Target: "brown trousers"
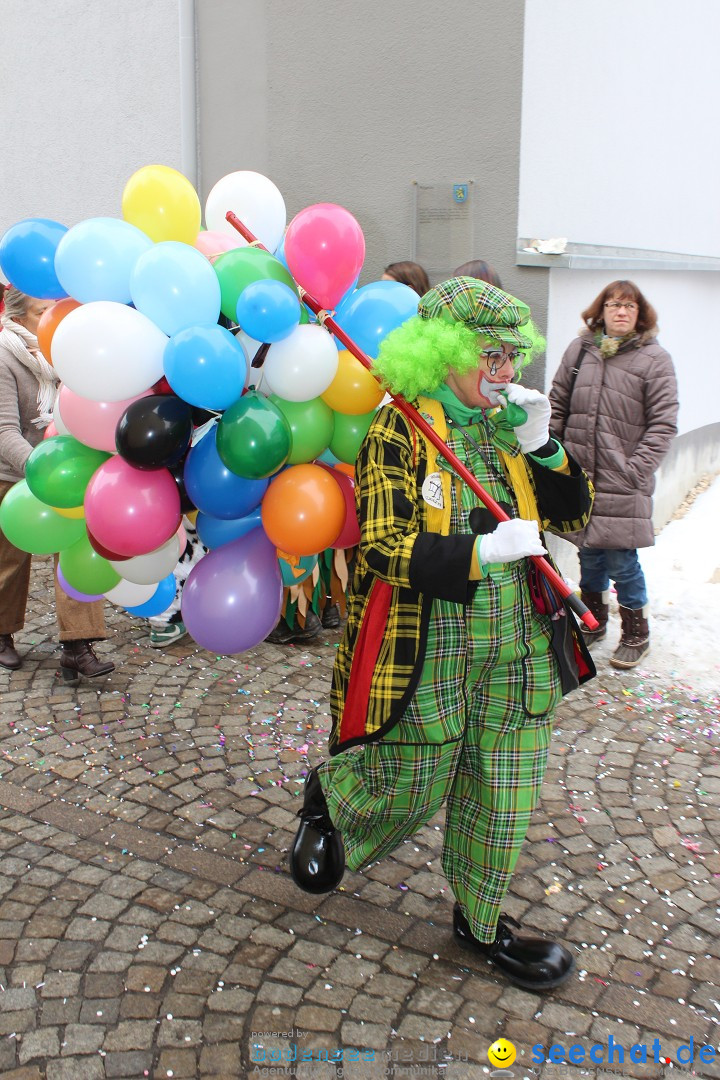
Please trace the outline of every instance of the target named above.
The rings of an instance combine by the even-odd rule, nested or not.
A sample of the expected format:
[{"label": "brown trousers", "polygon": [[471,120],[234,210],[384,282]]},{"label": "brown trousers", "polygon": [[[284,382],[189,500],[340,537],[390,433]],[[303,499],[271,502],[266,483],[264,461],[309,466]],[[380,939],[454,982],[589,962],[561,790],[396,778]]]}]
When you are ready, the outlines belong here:
[{"label": "brown trousers", "polygon": [[[30,577],[32,556],[12,545],[0,529],[0,634],[14,634],[24,627]],[[59,641],[84,639],[93,640],[107,638],[102,599],[90,603],[78,601],[68,596],[61,587],[54,574],[56,616],[59,629]],[[0,480],[0,503],[13,485],[11,481]],[[57,555],[54,562],[57,567]]]}]

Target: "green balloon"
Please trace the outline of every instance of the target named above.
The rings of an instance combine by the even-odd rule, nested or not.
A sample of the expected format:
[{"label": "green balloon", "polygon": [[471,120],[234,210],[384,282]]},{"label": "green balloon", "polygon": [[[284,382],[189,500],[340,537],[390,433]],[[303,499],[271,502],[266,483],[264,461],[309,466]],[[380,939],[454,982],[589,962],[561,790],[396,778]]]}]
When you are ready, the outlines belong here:
[{"label": "green balloon", "polygon": [[85,594],[94,595],[107,592],[120,582],[120,576],[110,563],[92,548],[86,533],[73,545],[60,552],[59,565],[68,584]]},{"label": "green balloon", "polygon": [[290,427],[292,439],[291,451],[287,461],[290,465],[312,462],[327,449],[333,436],[334,424],[334,412],[320,397],[302,402],[288,401],[273,394],[268,399],[276,406],[285,417]]},{"label": "green balloon", "polygon": [[217,427],[216,444],[219,457],[225,466],[237,475],[245,478],[260,479],[270,476],[285,464],[290,453],[292,442],[290,425],[283,414],[276,405],[255,391],[248,391],[224,413]]},{"label": "green balloon", "polygon": [[56,513],[52,508],[35,497],[24,479],[9,489],[0,506],[0,527],[8,540],[18,549],[35,554],[48,554],[60,551],[76,542],[85,532],[84,518],[68,518]]},{"label": "green balloon", "polygon": [[69,435],[58,435],[44,440],[34,448],[26,464],[26,481],[31,492],[43,502],[53,507],[70,508],[82,505],[87,484],[96,470],[109,458],[110,454],[87,446]]},{"label": "green balloon", "polygon": [[269,279],[281,281],[296,291],[296,285],[289,272],[281,262],[270,253],[258,248],[246,247],[231,250],[220,255],[213,264],[219,280],[221,289],[221,312],[234,323],[237,318],[237,301],[244,288],[255,281]]},{"label": "green balloon", "polygon": [[335,412],[334,417],[335,424],[334,433],[329,445],[329,449],[339,460],[348,464],[354,464],[361,445],[376,413],[376,409],[365,414],[357,415],[349,415]]}]

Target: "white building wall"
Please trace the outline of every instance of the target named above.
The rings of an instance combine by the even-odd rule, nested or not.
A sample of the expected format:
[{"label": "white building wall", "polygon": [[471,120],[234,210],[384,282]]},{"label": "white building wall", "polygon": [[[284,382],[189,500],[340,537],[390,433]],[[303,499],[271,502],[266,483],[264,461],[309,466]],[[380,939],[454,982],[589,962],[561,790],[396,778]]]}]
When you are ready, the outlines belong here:
[{"label": "white building wall", "polygon": [[717,77],[717,46],[720,39],[720,4],[715,0],[607,0],[526,0],[522,137],[520,181],[519,236],[531,238],[566,237],[576,243],[616,245],[698,255],[720,256],[720,216],[717,212],[717,180],[720,163],[720,83]]},{"label": "white building wall", "polygon": [[[717,177],[720,166],[720,129],[716,121],[720,97],[716,56],[720,27],[720,5],[714,0],[637,0],[607,0],[600,6],[587,0],[526,0],[518,237],[526,240],[565,237],[571,245],[602,245],[592,253],[606,259],[606,269],[551,268],[549,275],[545,387],[549,387],[563,352],[581,326],[580,313],[606,284],[621,277],[636,281],[658,312],[661,342],[674,358],[680,388],[679,436],[659,473],[655,503],[655,526],[663,525],[702,473],[720,470],[720,343],[712,331],[720,305],[720,216],[717,212]],[[717,260],[717,269],[680,269],[669,253]],[[633,260],[648,252],[659,268],[635,270]]]}]

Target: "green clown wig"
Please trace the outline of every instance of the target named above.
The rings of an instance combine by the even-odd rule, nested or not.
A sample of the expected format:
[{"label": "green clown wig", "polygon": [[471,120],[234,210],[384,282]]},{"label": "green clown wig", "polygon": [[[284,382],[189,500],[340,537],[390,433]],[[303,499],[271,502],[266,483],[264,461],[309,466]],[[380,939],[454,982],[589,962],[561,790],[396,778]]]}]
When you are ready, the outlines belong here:
[{"label": "green clown wig", "polygon": [[372,369],[386,388],[411,400],[422,394],[434,392],[446,379],[451,369],[461,375],[479,367],[478,337],[516,345],[521,357],[516,367],[516,374],[523,370],[535,356],[543,351],[546,343],[532,323],[527,305],[494,286],[480,280],[460,277],[440,283],[423,296],[419,304],[418,313],[389,334],[383,341]]}]

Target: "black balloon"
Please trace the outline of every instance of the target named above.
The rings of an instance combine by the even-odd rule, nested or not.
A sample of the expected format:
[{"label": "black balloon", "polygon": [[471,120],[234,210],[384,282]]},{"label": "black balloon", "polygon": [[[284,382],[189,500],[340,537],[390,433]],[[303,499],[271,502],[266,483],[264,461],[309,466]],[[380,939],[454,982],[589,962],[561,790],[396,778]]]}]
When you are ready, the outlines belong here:
[{"label": "black balloon", "polygon": [[179,491],[181,503],[181,510],[183,514],[188,514],[197,509],[187,492],[184,479],[184,472],[185,462],[183,459],[179,464],[172,466],[169,470],[176,482]]},{"label": "black balloon", "polygon": [[191,407],[180,398],[166,395],[150,395],[132,403],[119,420],[116,430],[116,447],[121,457],[136,468],[147,469],[169,468],[180,463],[189,448],[193,427]]}]

